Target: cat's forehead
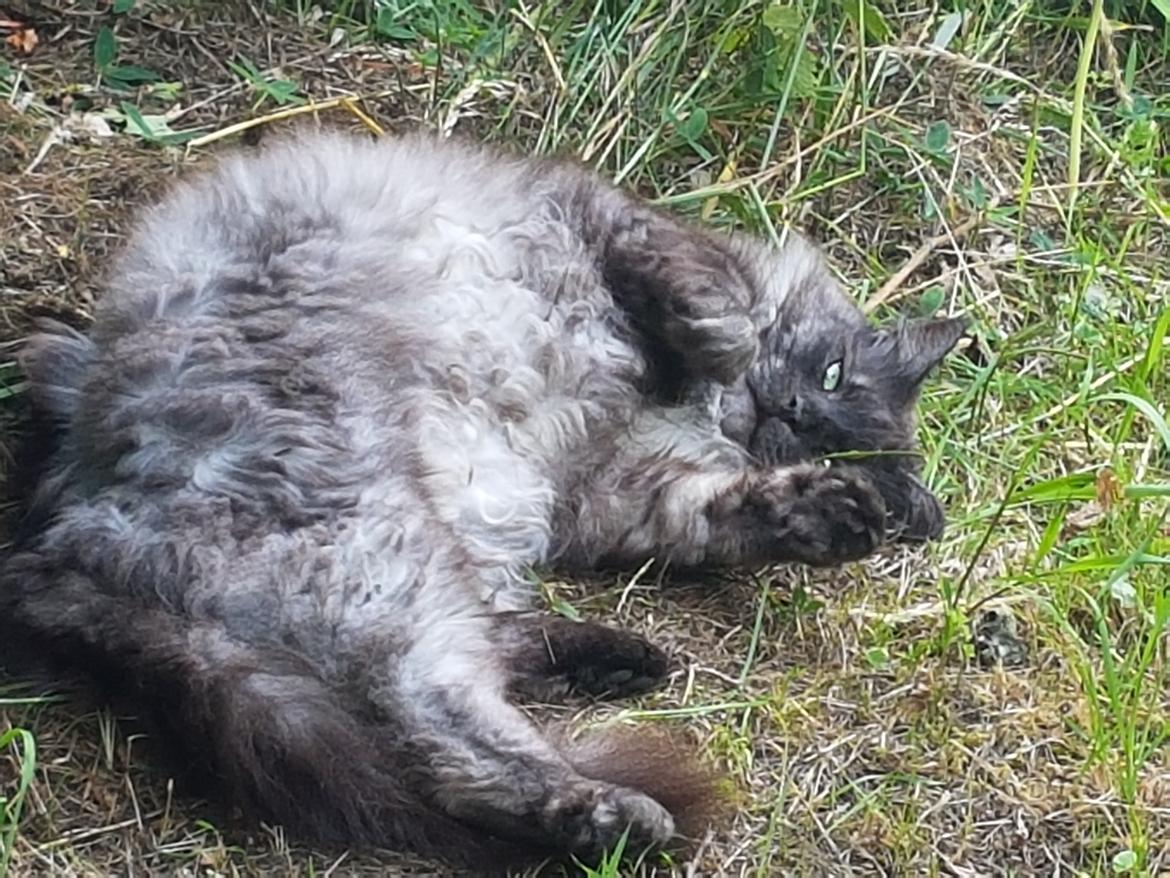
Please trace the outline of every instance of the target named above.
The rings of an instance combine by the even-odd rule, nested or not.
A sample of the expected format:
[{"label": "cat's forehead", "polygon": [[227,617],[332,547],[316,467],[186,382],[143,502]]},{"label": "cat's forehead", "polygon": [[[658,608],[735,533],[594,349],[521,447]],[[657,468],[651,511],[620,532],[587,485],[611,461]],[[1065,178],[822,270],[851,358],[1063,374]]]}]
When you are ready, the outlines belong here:
[{"label": "cat's forehead", "polygon": [[777,312],[774,320],[764,333],[766,344],[775,354],[791,358],[811,352],[819,355],[830,349],[839,352],[871,331],[863,314],[844,292],[837,287],[827,293],[810,287],[794,288],[794,294]]},{"label": "cat's forehead", "polygon": [[858,305],[826,267],[821,270],[809,272],[800,277],[793,283],[783,309],[789,319],[812,328],[822,328],[826,330],[861,329],[867,325],[867,320]]},{"label": "cat's forehead", "polygon": [[780,322],[764,334],[763,360],[773,366],[800,371],[821,369],[826,362],[843,357],[856,347],[859,339],[859,330],[848,322],[836,321],[824,315],[791,322]]},{"label": "cat's forehead", "polygon": [[778,251],[774,251],[765,268],[765,292],[758,304],[762,307],[756,312],[761,326],[801,326],[806,333],[837,333],[857,330],[866,326],[866,319],[854,300],[837,280],[818,248],[799,235],[792,235]]}]

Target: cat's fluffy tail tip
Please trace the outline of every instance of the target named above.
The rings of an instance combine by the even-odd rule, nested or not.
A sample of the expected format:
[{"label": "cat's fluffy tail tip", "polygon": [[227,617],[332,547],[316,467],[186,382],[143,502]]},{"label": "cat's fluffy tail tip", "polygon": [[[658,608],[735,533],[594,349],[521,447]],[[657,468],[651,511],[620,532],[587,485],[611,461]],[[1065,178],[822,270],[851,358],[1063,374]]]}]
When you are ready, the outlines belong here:
[{"label": "cat's fluffy tail tip", "polygon": [[570,763],[584,776],[638,790],[652,797],[672,814],[676,827],[676,840],[669,847],[686,847],[688,842],[698,840],[711,828],[721,823],[731,813],[735,790],[730,777],[702,754],[697,746],[679,731],[642,725],[610,725],[583,733],[562,745],[563,752]]}]

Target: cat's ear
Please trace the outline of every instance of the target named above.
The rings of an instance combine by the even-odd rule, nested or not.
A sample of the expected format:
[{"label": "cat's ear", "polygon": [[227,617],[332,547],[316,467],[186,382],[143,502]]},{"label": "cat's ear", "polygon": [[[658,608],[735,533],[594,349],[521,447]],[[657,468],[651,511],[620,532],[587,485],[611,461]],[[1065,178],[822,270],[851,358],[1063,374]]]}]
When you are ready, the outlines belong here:
[{"label": "cat's ear", "polygon": [[945,318],[926,318],[904,321],[894,328],[887,330],[896,360],[899,377],[906,382],[907,387],[915,389],[955,346],[967,331],[971,321],[965,316]]}]

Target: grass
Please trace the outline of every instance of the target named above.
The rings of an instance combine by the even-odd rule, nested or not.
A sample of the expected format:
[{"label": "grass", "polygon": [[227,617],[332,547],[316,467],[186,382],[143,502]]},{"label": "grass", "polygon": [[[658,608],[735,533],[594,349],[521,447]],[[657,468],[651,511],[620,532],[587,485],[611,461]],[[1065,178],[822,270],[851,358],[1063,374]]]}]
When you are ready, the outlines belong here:
[{"label": "grass", "polygon": [[[391,130],[414,121],[543,152],[572,151],[659,203],[719,226],[741,225],[771,236],[797,225],[823,241],[838,271],[877,317],[964,310],[975,318],[977,339],[932,380],[920,407],[929,480],[947,500],[952,522],[943,541],[922,549],[898,549],[842,571],[773,570],[712,591],[660,589],[647,573],[602,584],[543,582],[547,599],[563,612],[616,617],[673,647],[684,667],[668,688],[633,705],[590,708],[589,718],[685,723],[737,779],[742,807],[732,826],[702,841],[692,863],[641,865],[640,873],[715,875],[859,874],[1170,874],[1170,579],[1170,429],[1167,425],[1170,237],[1170,40],[1164,3],[973,0],[961,6],[840,0],[785,3],[646,0],[503,3],[293,1],[259,10],[240,4],[185,4],[180,11],[140,0],[101,14],[52,3],[33,55],[4,55],[0,197],[8,208],[1,231],[0,400],[16,430],[22,387],[6,363],[33,310],[86,316],[106,254],[124,234],[126,212],[186,164],[212,157],[235,122],[321,103],[329,120],[369,128],[337,99],[351,95],[369,123]],[[148,872],[199,874],[434,874],[427,863],[304,849],[272,828],[245,834],[205,822],[208,811],[173,792],[107,714],[57,704],[0,702],[0,838],[13,875]],[[992,609],[1011,618],[1019,662],[985,668],[975,640]]]},{"label": "grass", "polygon": [[13,790],[0,796],[0,874],[7,874],[23,807],[33,780],[36,764],[35,738],[28,730],[14,726],[0,736],[0,751],[13,750],[11,758],[17,769],[17,781]]}]

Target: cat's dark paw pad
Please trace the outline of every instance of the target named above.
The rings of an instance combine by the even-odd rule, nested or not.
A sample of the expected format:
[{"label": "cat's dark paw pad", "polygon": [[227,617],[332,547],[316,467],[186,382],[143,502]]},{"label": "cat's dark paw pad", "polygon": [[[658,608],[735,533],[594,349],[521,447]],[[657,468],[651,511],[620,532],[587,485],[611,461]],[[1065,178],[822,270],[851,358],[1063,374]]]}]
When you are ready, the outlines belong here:
[{"label": "cat's dark paw pad", "polygon": [[634,632],[590,621],[574,621],[560,616],[529,614],[515,618],[500,616],[514,647],[512,688],[518,694],[539,699],[558,700],[574,691],[601,697],[623,697],[646,691],[660,684],[670,670],[670,660],[666,653]]},{"label": "cat's dark paw pad", "polygon": [[574,855],[586,860],[593,860],[612,850],[628,830],[626,851],[636,852],[666,844],[675,834],[675,823],[670,813],[653,798],[631,789],[599,783],[586,786],[577,786],[551,798],[544,810],[544,818],[547,826]]},{"label": "cat's dark paw pad", "polygon": [[863,472],[855,468],[808,465],[777,470],[757,491],[753,501],[767,518],[781,557],[817,566],[833,566],[862,558],[873,552],[884,541],[886,529],[886,506],[874,482]]},{"label": "cat's dark paw pad", "polygon": [[570,680],[575,688],[596,696],[623,697],[647,691],[661,684],[669,669],[669,659],[666,653],[638,636],[624,632],[607,629],[614,636],[598,646],[605,651],[593,654],[592,661],[577,665],[570,674]]},{"label": "cat's dark paw pad", "polygon": [[662,682],[669,669],[669,659],[666,653],[635,632],[592,622],[574,622],[560,620],[554,625],[546,624],[543,635],[556,673],[566,679],[572,688],[597,696],[621,697],[648,690]]}]

